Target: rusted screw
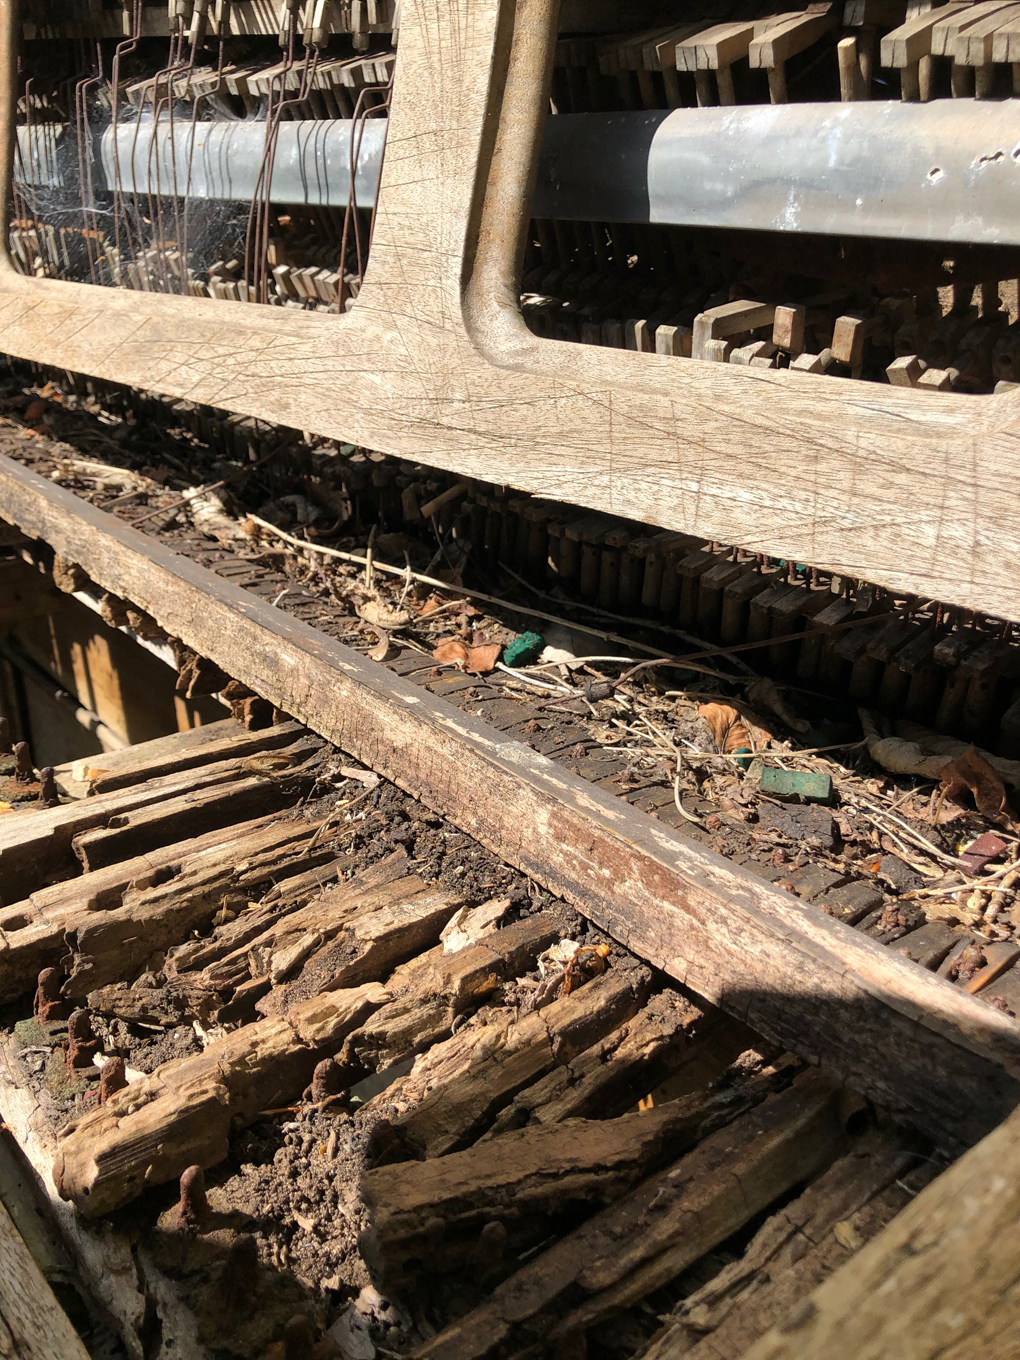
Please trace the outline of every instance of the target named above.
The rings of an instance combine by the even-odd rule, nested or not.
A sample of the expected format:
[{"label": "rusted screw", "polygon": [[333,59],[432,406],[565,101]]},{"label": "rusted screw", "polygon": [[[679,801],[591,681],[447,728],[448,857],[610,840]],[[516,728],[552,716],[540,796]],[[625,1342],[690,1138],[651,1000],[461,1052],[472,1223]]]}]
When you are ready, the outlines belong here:
[{"label": "rusted screw", "polygon": [[181,1222],[186,1231],[195,1234],[202,1232],[210,1218],[210,1207],[206,1196],[204,1171],[201,1166],[194,1165],[187,1168],[180,1177],[180,1193],[179,1210]]},{"label": "rusted screw", "polygon": [[62,975],[57,968],[50,967],[42,970],[38,976],[33,1009],[35,1018],[42,1024],[65,1019],[67,1015],[66,1005],[61,995]]},{"label": "rusted screw", "polygon": [[93,1031],[90,1013],[86,1008],[74,1010],[68,1020],[68,1036],[67,1065],[69,1069],[76,1070],[88,1069],[93,1066],[93,1059],[101,1046]]},{"label": "rusted screw", "polygon": [[227,1308],[239,1310],[247,1305],[255,1293],[258,1274],[258,1251],[254,1237],[249,1234],[239,1234],[232,1242],[226,1257],[222,1279],[222,1295]]},{"label": "rusted screw", "polygon": [[104,1105],[110,1097],[127,1086],[126,1072],[124,1060],[121,1056],[114,1056],[102,1067],[99,1091],[99,1104]]},{"label": "rusted screw", "polygon": [[283,1335],[284,1349],[284,1360],[310,1360],[314,1339],[312,1325],[307,1314],[296,1314],[286,1324]]},{"label": "rusted screw", "polygon": [[9,755],[13,753],[13,746],[11,741],[9,720],[6,717],[0,716],[0,755]]},{"label": "rusted screw", "polygon": [[15,778],[16,783],[23,784],[30,784],[35,782],[35,774],[29,747],[27,742],[19,742],[14,745],[13,752],[16,761]]},{"label": "rusted screw", "polygon": [[311,1101],[316,1104],[321,1103],[334,1096],[341,1094],[344,1088],[341,1081],[342,1069],[333,1058],[328,1058],[319,1062],[314,1069],[310,1091]]},{"label": "rusted screw", "polygon": [[59,806],[60,802],[55,779],[55,773],[53,767],[43,767],[39,772],[40,790],[38,800],[39,808],[48,809]]}]

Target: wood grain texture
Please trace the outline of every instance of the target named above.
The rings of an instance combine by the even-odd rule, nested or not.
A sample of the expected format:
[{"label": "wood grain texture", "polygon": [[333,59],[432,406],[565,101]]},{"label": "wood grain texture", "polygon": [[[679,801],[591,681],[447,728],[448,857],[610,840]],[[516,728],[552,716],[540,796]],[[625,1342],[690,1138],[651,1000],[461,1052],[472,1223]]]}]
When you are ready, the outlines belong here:
[{"label": "wood grain texture", "polygon": [[0,1357],[4,1360],[88,1360],[88,1353],[18,1233],[5,1207],[0,1202]]},{"label": "wood grain texture", "polygon": [[[331,317],[26,278],[0,263],[0,323],[6,352],[338,438],[557,499],[852,575],[1020,620],[1020,586],[1012,562],[1020,531],[1020,504],[996,490],[1020,472],[1020,390],[997,397],[945,394],[536,339],[519,316],[511,280],[549,54],[554,0],[414,0],[403,9],[397,74],[372,252],[366,282],[350,315]],[[0,17],[10,38],[15,0],[0,0]],[[10,110],[0,110],[0,134],[10,129]],[[10,42],[0,70],[11,70]]]},{"label": "wood grain texture", "polygon": [[259,693],[447,817],[502,858],[557,893],[643,958],[752,1027],[835,1072],[848,1084],[910,1119],[939,1142],[977,1139],[1005,1117],[1020,1100],[1020,1024],[670,829],[411,683],[5,458],[0,458],[0,500],[7,518],[81,567],[104,589],[115,586],[163,627]]},{"label": "wood grain texture", "polygon": [[1017,1266],[1017,1226],[1020,1221],[1020,1115],[1016,1113],[916,1197],[887,1228],[747,1352],[743,1360],[879,1360],[894,1356],[899,1360],[1012,1360],[1020,1351],[1020,1273]]}]

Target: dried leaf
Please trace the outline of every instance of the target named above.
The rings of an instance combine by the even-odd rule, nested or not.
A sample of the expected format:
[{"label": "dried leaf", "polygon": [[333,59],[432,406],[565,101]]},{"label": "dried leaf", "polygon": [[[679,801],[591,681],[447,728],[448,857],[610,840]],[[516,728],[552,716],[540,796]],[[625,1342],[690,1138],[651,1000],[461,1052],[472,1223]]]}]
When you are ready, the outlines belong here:
[{"label": "dried leaf", "polygon": [[984,816],[1001,823],[1015,821],[1002,780],[988,762],[971,746],[945,766],[941,772],[940,787],[943,797],[957,800],[960,794],[970,792],[977,808]]},{"label": "dried leaf", "polygon": [[479,674],[488,673],[494,669],[499,659],[502,649],[498,643],[471,647],[459,639],[449,639],[440,643],[432,652],[433,659],[440,664],[452,665],[463,671]]},{"label": "dried leaf", "polygon": [[368,599],[356,607],[357,615],[365,622],[376,628],[391,632],[407,625],[411,620],[411,613],[406,609],[395,607],[381,599]]},{"label": "dried leaf", "polygon": [[24,412],[24,420],[29,424],[33,424],[43,418],[46,414],[49,408],[47,400],[37,399],[29,403]]},{"label": "dried leaf", "polygon": [[369,659],[378,662],[385,662],[389,657],[393,648],[389,634],[383,628],[375,627],[378,640],[376,644],[368,653]]},{"label": "dried leaf", "polygon": [[726,754],[752,749],[751,737],[746,724],[737,710],[729,704],[709,703],[699,705],[698,713],[708,724],[715,742],[720,751]]}]

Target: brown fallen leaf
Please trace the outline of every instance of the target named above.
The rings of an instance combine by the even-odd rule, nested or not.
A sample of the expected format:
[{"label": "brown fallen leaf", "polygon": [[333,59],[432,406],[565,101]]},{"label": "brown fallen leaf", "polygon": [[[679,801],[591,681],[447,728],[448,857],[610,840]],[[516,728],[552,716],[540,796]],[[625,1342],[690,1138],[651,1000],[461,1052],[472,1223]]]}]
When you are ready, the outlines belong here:
[{"label": "brown fallen leaf", "polygon": [[393,606],[381,599],[368,599],[356,607],[356,612],[363,621],[376,628],[389,632],[405,626],[412,620],[409,610]]},{"label": "brown fallen leaf", "polygon": [[368,652],[369,659],[378,662],[385,662],[391,654],[391,649],[395,650],[389,635],[384,629],[374,626],[378,641],[374,647]]},{"label": "brown fallen leaf", "polygon": [[1001,824],[1015,824],[1016,817],[1009,803],[1003,782],[989,763],[971,746],[942,769],[940,776],[940,803],[946,799],[958,801],[961,794],[970,793],[977,809],[985,816]]},{"label": "brown fallen leaf", "polygon": [[46,414],[49,409],[48,401],[37,399],[29,403],[24,412],[24,419],[26,423],[31,425],[42,419]]},{"label": "brown fallen leaf", "polygon": [[699,704],[698,713],[709,725],[714,741],[721,752],[729,754],[742,750],[752,750],[752,743],[749,731],[739,712],[732,705],[716,703]]},{"label": "brown fallen leaf", "polygon": [[463,671],[479,674],[488,673],[494,669],[503,648],[498,644],[490,644],[478,646],[470,646],[458,639],[447,639],[433,649],[432,656],[439,664],[452,665]]}]

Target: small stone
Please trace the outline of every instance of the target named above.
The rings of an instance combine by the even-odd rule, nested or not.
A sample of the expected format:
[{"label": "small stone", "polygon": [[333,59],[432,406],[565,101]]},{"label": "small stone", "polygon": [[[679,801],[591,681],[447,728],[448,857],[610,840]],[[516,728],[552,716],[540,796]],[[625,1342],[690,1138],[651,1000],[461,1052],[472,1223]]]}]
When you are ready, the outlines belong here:
[{"label": "small stone", "polygon": [[103,1105],[114,1094],[128,1085],[124,1060],[121,1056],[115,1056],[105,1063],[101,1071],[99,1094],[99,1104]]},{"label": "small stone", "polygon": [[179,1209],[181,1224],[186,1231],[195,1234],[200,1233],[208,1222],[211,1212],[206,1195],[205,1188],[204,1169],[200,1166],[194,1165],[185,1169],[180,1178],[180,1194]]}]

